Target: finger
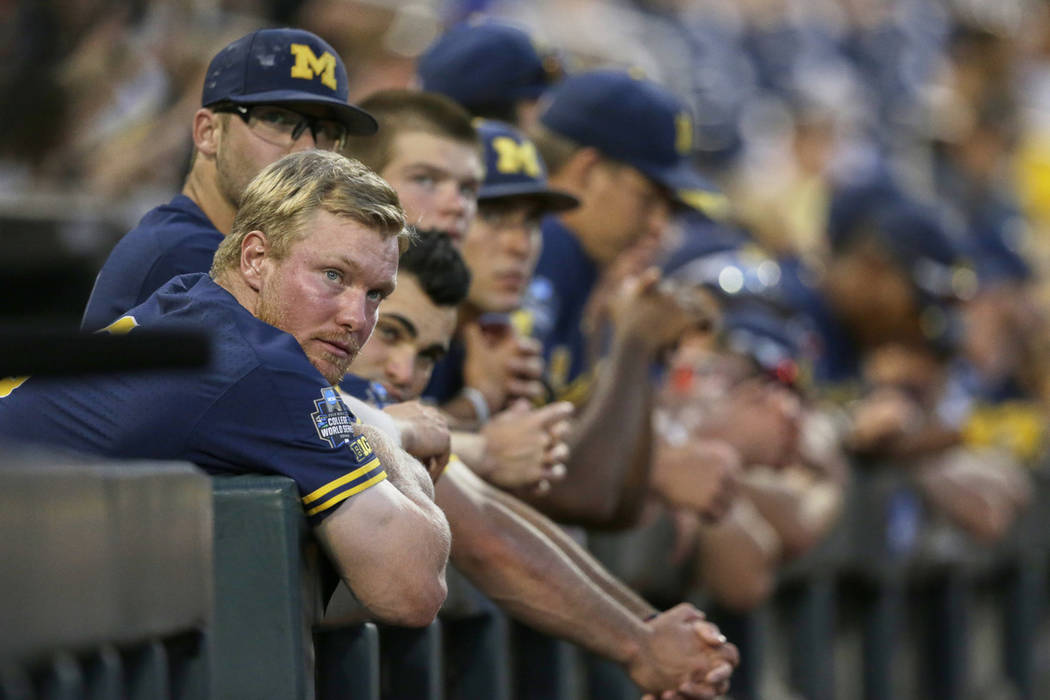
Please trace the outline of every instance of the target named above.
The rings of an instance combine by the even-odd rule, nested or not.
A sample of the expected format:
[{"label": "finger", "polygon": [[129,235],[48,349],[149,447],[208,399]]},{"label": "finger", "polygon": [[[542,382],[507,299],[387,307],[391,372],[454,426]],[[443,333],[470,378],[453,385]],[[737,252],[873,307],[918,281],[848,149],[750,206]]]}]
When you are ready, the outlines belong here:
[{"label": "finger", "polygon": [[721,662],[705,675],[704,679],[705,683],[713,686],[728,681],[732,673],[733,667],[729,663]]},{"label": "finger", "polygon": [[529,336],[517,336],[517,349],[519,354],[524,355],[538,355],[542,354],[543,346],[541,342],[537,339]]},{"label": "finger", "polygon": [[559,463],[563,463],[569,456],[569,447],[563,442],[554,442],[546,451],[545,456],[545,462],[552,466]]},{"label": "finger", "polygon": [[563,480],[567,473],[567,469],[563,463],[555,463],[550,468],[543,470],[543,479],[552,482],[557,482]]},{"label": "finger", "polygon": [[738,648],[732,642],[728,642],[719,650],[723,658],[734,667],[738,666],[740,662],[740,656]]},{"label": "finger", "polygon": [[559,401],[547,405],[535,410],[532,417],[540,426],[549,428],[555,426],[560,423],[566,422],[572,416],[575,407],[572,403],[564,401]]},{"label": "finger", "polygon": [[572,424],[568,419],[554,424],[548,428],[548,433],[556,442],[563,442],[568,437],[572,430]]},{"label": "finger", "polygon": [[698,621],[693,623],[693,628],[697,633],[700,638],[710,646],[721,646],[727,643],[726,637],[719,631],[717,626],[709,622],[703,621]]},{"label": "finger", "polygon": [[704,683],[690,680],[683,683],[678,687],[678,695],[693,700],[715,700],[720,694],[719,689],[711,685]]}]

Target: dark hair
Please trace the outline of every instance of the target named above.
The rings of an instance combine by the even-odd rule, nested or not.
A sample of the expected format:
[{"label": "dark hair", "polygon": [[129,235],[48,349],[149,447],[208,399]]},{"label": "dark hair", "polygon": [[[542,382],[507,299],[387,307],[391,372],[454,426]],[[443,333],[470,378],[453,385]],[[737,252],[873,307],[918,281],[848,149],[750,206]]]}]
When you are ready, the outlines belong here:
[{"label": "dark hair", "polygon": [[440,306],[458,306],[466,298],[469,291],[471,274],[460,253],[454,246],[447,233],[434,230],[422,230],[417,233],[409,247],[400,257],[399,270],[414,275],[424,291],[433,302]]}]

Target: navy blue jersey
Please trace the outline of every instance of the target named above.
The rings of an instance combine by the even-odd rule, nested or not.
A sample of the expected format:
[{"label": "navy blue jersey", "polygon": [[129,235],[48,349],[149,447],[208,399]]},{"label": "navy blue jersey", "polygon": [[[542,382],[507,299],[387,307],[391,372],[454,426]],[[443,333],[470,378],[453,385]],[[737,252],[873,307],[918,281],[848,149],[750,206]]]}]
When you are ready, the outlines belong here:
[{"label": "navy blue jersey", "polygon": [[464,387],[463,370],[463,365],[465,361],[465,348],[462,342],[457,338],[453,338],[450,343],[448,352],[435,364],[429,381],[422,395],[440,405],[448,402],[460,393]]},{"label": "navy blue jersey", "polygon": [[231,295],[204,274],[179,276],[109,327],[112,332],[132,331],[136,327],[174,330],[207,327],[212,334],[213,356],[206,370],[141,372],[55,379],[39,377],[0,380],[0,437],[25,440],[116,458],[190,460],[212,474],[263,473],[285,475],[297,482],[307,516],[315,526],[344,500],[387,478],[383,467],[365,437],[356,434],[357,419],[304,354],[296,338],[254,317]]},{"label": "navy blue jersey", "polygon": [[554,216],[547,216],[542,225],[543,248],[535,273],[526,293],[521,314],[525,320],[517,322],[542,343],[551,385],[556,395],[563,395],[568,386],[588,371],[587,342],[582,326],[585,307],[599,276],[598,266],[586,253],[573,232],[564,226]]},{"label": "navy blue jersey", "polygon": [[177,195],[170,203],[154,208],[144,216],[137,226],[117,243],[98,275],[82,319],[81,329],[93,331],[106,326],[133,307],[142,303],[169,280],[181,274],[207,272],[210,268],[215,251],[223,237],[200,208],[186,196]]}]

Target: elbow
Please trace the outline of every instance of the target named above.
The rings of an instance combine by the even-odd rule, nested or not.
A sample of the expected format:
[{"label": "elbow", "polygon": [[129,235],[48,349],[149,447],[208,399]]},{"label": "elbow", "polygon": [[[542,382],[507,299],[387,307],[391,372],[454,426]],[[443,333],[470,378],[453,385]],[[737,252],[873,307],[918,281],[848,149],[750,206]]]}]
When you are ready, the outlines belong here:
[{"label": "elbow", "polygon": [[425,627],[433,622],[446,598],[447,588],[444,571],[424,585],[416,587],[413,591],[404,594],[397,619],[389,623],[407,627]]},{"label": "elbow", "polygon": [[385,624],[404,627],[424,627],[433,622],[447,595],[447,586],[443,569],[438,575],[422,577],[418,574],[388,579],[380,594],[362,602],[372,614],[375,620]]}]

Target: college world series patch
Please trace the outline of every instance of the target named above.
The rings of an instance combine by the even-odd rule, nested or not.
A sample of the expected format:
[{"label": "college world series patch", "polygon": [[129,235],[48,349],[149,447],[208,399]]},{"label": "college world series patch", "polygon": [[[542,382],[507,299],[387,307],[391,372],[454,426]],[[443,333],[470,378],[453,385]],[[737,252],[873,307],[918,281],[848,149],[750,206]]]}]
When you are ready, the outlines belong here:
[{"label": "college world series patch", "polygon": [[335,389],[331,387],[321,388],[321,398],[313,400],[316,410],[311,415],[318,436],[331,447],[335,447],[341,444],[349,444],[355,437],[355,426],[357,419],[341,399]]}]

